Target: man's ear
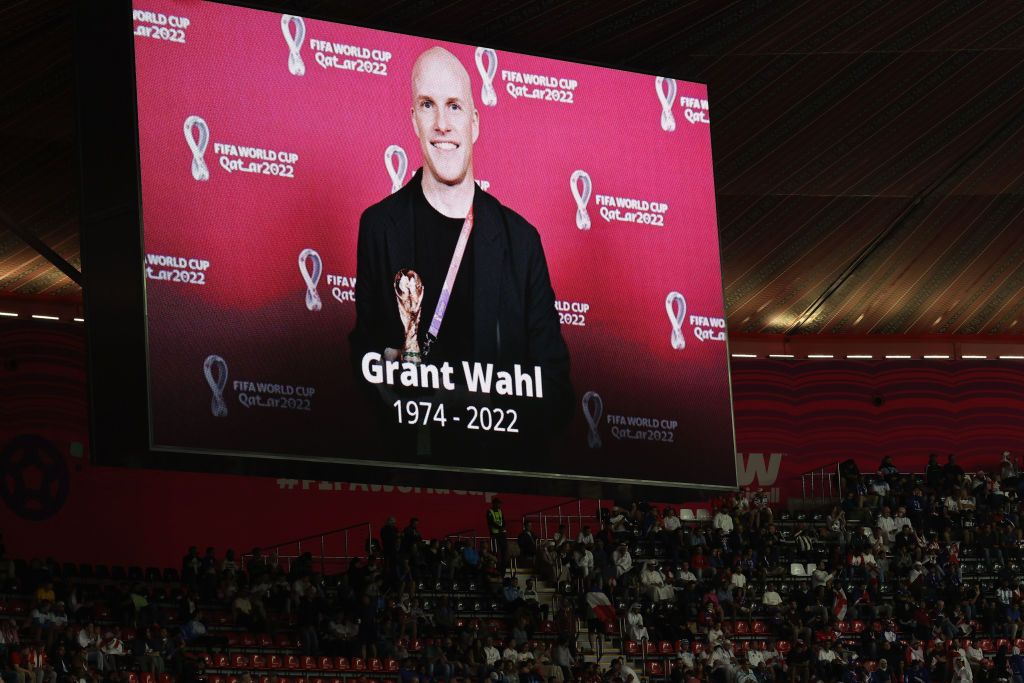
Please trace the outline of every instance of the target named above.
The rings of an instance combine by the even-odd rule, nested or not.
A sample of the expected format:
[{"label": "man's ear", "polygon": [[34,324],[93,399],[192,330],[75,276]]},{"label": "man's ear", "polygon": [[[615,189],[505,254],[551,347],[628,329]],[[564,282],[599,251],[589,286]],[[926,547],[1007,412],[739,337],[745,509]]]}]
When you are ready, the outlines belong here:
[{"label": "man's ear", "polygon": [[479,136],[479,111],[475,107],[473,111],[472,138],[474,145],[477,140]]}]

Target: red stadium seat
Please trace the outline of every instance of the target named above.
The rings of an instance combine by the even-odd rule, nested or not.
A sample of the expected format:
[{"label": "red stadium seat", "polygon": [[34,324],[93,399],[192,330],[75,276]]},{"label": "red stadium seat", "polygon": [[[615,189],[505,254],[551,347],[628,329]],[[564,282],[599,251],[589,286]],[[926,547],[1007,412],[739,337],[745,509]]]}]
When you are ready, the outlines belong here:
[{"label": "red stadium seat", "polygon": [[351,669],[348,659],[345,657],[338,656],[335,662],[335,666],[336,670],[344,672],[350,671]]},{"label": "red stadium seat", "polygon": [[643,650],[645,654],[650,655],[656,655],[658,652],[658,643],[649,640],[645,640],[643,643]]},{"label": "red stadium seat", "polygon": [[674,644],[670,641],[661,641],[659,645],[659,653],[662,655],[670,655],[675,653],[675,648]]},{"label": "red stadium seat", "polygon": [[293,647],[293,641],[289,634],[285,633],[279,633],[274,636],[274,646],[280,648],[289,648]]},{"label": "red stadium seat", "polygon": [[273,646],[273,638],[268,634],[259,634],[256,638],[258,646],[262,648],[268,648]]},{"label": "red stadium seat", "polygon": [[227,655],[223,653],[219,653],[214,656],[214,667],[220,669],[228,668],[229,664],[229,660]]},{"label": "red stadium seat", "polygon": [[996,651],[991,640],[989,639],[980,639],[977,644],[978,648],[982,650],[985,653],[991,653]]},{"label": "red stadium seat", "polygon": [[380,672],[384,670],[383,664],[379,658],[371,658],[368,663],[368,667],[369,671],[374,672]]},{"label": "red stadium seat", "polygon": [[994,646],[996,651],[998,651],[1005,646],[1008,650],[1011,642],[1006,638],[1000,638],[995,641]]},{"label": "red stadium seat", "polygon": [[256,639],[254,635],[248,632],[241,634],[240,641],[240,646],[249,648],[255,647],[257,643]]},{"label": "red stadium seat", "polygon": [[545,620],[541,625],[541,633],[546,635],[555,634],[555,627],[553,621]]},{"label": "red stadium seat", "polygon": [[850,624],[845,621],[839,621],[837,625],[838,631],[842,634],[847,634],[850,630]]},{"label": "red stadium seat", "polygon": [[231,664],[232,667],[238,669],[247,668],[248,664],[248,659],[245,655],[241,654],[236,654],[232,657]]},{"label": "red stadium seat", "polygon": [[139,677],[140,683],[156,683],[154,674],[150,672],[140,672]]},{"label": "red stadium seat", "polygon": [[276,654],[268,655],[267,662],[267,667],[271,669],[279,669],[283,668],[281,656]]},{"label": "red stadium seat", "polygon": [[864,662],[864,667],[867,672],[871,673],[877,671],[877,661],[873,660],[869,660]]},{"label": "red stadium seat", "polygon": [[736,635],[745,635],[749,634],[750,630],[749,624],[745,621],[739,621],[735,623],[734,631]]},{"label": "red stadium seat", "polygon": [[765,622],[757,620],[752,623],[752,633],[758,635],[767,633],[767,626]]},{"label": "red stadium seat", "polygon": [[266,657],[258,654],[253,654],[250,659],[250,667],[257,669],[263,669],[267,668],[267,662]]},{"label": "red stadium seat", "polygon": [[[212,675],[208,677],[208,683],[226,683],[225,677],[221,675]],[[129,679],[128,683],[132,683],[130,679]]]},{"label": "red stadium seat", "polygon": [[776,643],[776,648],[780,654],[784,656],[790,651],[791,647],[791,643],[789,641],[781,640]]},{"label": "red stadium seat", "polygon": [[299,658],[294,655],[288,655],[285,660],[285,664],[287,668],[292,670],[299,669],[301,664]]},{"label": "red stadium seat", "polygon": [[320,670],[334,670],[334,661],[332,657],[326,656],[321,656],[318,660],[317,668]]},{"label": "red stadium seat", "polygon": [[[1014,646],[1024,652],[1024,638],[1017,638],[1014,642]],[[969,641],[964,641],[964,647],[968,647]]]},{"label": "red stadium seat", "polygon": [[617,622],[612,621],[604,622],[604,633],[607,635],[611,635],[613,636],[618,634],[618,626]]},{"label": "red stadium seat", "polygon": [[366,671],[366,664],[363,658],[359,657],[353,657],[351,660],[351,666],[353,671]]},{"label": "red stadium seat", "polygon": [[657,660],[648,660],[645,665],[645,671],[648,676],[657,677],[665,676],[664,666],[663,668],[661,661]]},{"label": "red stadium seat", "polygon": [[627,655],[635,657],[637,656],[641,656],[642,652],[640,643],[632,640],[628,640],[625,647]]},{"label": "red stadium seat", "polygon": [[308,670],[313,670],[317,669],[318,664],[317,660],[313,656],[306,655],[301,658],[301,664],[303,669]]},{"label": "red stadium seat", "polygon": [[227,632],[223,634],[226,639],[228,647],[235,647],[239,645],[241,641],[241,635],[236,632]]},{"label": "red stadium seat", "polygon": [[138,683],[138,674],[135,672],[127,672],[127,683]]},{"label": "red stadium seat", "polygon": [[865,629],[865,625],[863,621],[859,620],[854,620],[851,625],[851,629],[854,634],[858,634],[862,633]]},{"label": "red stadium seat", "polygon": [[705,646],[703,642],[697,641],[693,641],[691,646],[692,652],[695,655],[699,654],[705,650]]},{"label": "red stadium seat", "polygon": [[390,673],[399,672],[399,664],[397,660],[393,658],[388,658],[385,663],[385,670]]},{"label": "red stadium seat", "polygon": [[270,679],[268,675],[262,675],[257,679],[259,683],[270,683]]},{"label": "red stadium seat", "polygon": [[423,646],[421,641],[418,639],[413,639],[407,648],[409,652],[420,652]]}]

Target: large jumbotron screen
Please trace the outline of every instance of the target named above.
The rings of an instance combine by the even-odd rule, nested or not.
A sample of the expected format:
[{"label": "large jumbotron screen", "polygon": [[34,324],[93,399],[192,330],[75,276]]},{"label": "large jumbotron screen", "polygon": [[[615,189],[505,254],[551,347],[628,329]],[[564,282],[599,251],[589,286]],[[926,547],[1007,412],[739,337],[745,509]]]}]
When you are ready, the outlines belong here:
[{"label": "large jumbotron screen", "polygon": [[209,2],[135,0],[134,23],[152,448],[160,451],[292,457],[403,469],[535,476],[568,480],[715,488],[735,488],[736,472],[707,89],[699,84]]}]

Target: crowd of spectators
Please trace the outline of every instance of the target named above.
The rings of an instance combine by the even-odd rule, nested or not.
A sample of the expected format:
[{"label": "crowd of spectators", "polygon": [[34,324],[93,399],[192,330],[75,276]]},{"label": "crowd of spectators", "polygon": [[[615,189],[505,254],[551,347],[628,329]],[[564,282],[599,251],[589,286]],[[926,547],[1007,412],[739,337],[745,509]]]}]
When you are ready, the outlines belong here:
[{"label": "crowd of spectators", "polygon": [[21,620],[0,620],[0,666],[5,683],[122,683],[127,671],[166,674],[188,683],[205,678],[203,653],[228,648],[230,629],[260,633],[291,632],[301,653],[394,660],[402,683],[428,683],[458,679],[504,683],[566,683],[572,680],[639,683],[646,654],[621,656],[634,642],[643,654],[651,643],[672,643],[661,677],[675,681],[769,682],[778,681],[993,681],[1024,673],[1016,637],[1024,638],[1021,509],[1024,480],[1007,453],[994,471],[965,472],[951,454],[941,466],[934,455],[923,475],[904,473],[887,457],[872,474],[843,465],[841,501],[829,509],[798,514],[773,511],[763,491],[746,491],[716,500],[703,519],[682,515],[672,506],[619,502],[542,540],[525,520],[513,542],[498,498],[485,513],[490,538],[423,539],[416,517],[401,526],[391,517],[344,570],[325,577],[309,552],[287,563],[256,548],[243,557],[189,548],[175,576],[102,583],[69,576],[53,561],[33,561],[18,574],[0,550],[0,579],[33,595],[32,609]]}]

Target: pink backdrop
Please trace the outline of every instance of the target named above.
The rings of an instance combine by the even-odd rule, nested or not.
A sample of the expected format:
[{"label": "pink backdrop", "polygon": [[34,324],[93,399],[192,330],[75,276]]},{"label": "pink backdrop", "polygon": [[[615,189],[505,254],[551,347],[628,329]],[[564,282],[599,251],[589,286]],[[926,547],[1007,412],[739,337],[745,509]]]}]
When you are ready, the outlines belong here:
[{"label": "pink backdrop", "polygon": [[[146,257],[152,259],[147,289],[155,437],[160,444],[260,451],[372,456],[366,405],[355,394],[346,337],[355,322],[350,284],[344,278],[355,278],[358,216],[392,190],[392,176],[385,166],[385,149],[396,144],[407,152],[407,180],[422,161],[410,119],[410,74],[414,60],[432,41],[320,21],[304,20],[304,40],[295,47],[304,75],[295,75],[289,40],[297,44],[296,23],[288,23],[287,39],[280,15],[198,1],[137,0],[135,26]],[[599,472],[587,447],[587,425],[577,399],[577,416],[555,450],[550,471],[638,476],[626,455],[643,456],[675,480],[732,484],[727,355],[723,339],[700,339],[703,330],[716,337],[725,328],[705,85],[668,80],[657,89],[655,77],[497,51],[493,84],[496,103],[488,107],[481,96],[490,57],[477,64],[475,47],[443,43],[469,69],[482,132],[474,149],[475,173],[497,199],[521,214],[540,231],[557,299],[569,307],[562,329],[572,359],[572,378],[577,393],[597,391],[604,401],[604,415],[674,420],[672,444],[616,439],[606,431]],[[231,381],[238,378],[314,388],[310,411],[243,408]],[[276,168],[293,176],[226,171],[219,158],[236,159],[225,145],[252,146],[292,161]],[[230,368],[225,392],[228,416],[213,417],[202,363],[212,353],[224,358]],[[599,203],[635,200],[660,206],[642,213],[662,226],[604,219]],[[306,306],[307,285],[297,264],[302,249],[314,249],[324,263],[316,287],[322,310],[310,311]],[[593,192],[586,203],[591,229],[577,228],[577,200],[569,184],[574,170],[586,170]],[[686,298],[680,329],[686,348],[675,350],[665,296],[676,290]],[[205,151],[192,152],[182,126],[190,116],[201,116],[210,131]],[[371,73],[321,66],[337,49],[369,57],[355,63],[383,73]],[[203,158],[209,180],[196,180],[192,160]],[[189,282],[159,280],[163,271]],[[522,89],[556,99],[523,97]]]}]

